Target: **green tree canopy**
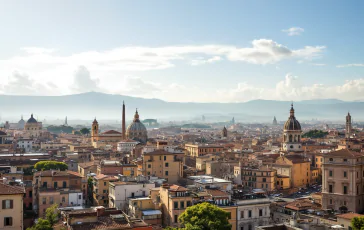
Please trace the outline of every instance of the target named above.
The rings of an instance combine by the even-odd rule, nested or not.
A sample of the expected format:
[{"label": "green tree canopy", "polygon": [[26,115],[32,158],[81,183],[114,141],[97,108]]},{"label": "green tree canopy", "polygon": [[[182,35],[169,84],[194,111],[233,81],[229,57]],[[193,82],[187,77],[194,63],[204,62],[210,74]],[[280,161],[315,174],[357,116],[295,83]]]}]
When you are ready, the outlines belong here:
[{"label": "green tree canopy", "polygon": [[355,230],[364,230],[364,217],[354,217],[351,221],[352,229]]},{"label": "green tree canopy", "polygon": [[184,226],[186,230],[198,230],[196,229],[203,230],[230,230],[232,226],[228,221],[230,214],[217,206],[206,202],[200,204],[194,205],[189,207],[180,215],[178,219],[180,223]]},{"label": "green tree canopy", "polygon": [[50,224],[48,220],[41,218],[39,218],[37,224],[36,224],[31,227],[27,228],[27,230],[51,230],[53,229],[51,224]]},{"label": "green tree canopy", "polygon": [[58,170],[64,171],[68,169],[68,165],[62,162],[52,161],[40,161],[35,164],[34,168],[39,171],[52,170],[50,169],[56,170],[60,169]]},{"label": "green tree canopy", "polygon": [[302,135],[302,137],[307,138],[322,138],[326,136],[329,133],[321,130],[314,129],[316,130],[311,130]]},{"label": "green tree canopy", "polygon": [[80,131],[81,134],[86,135],[90,133],[90,129],[88,128],[82,128]]},{"label": "green tree canopy", "polygon": [[36,224],[29,228],[26,229],[28,230],[51,230],[53,229],[53,225],[58,221],[59,213],[58,209],[57,211],[58,205],[59,204],[55,204],[50,207],[46,209],[46,219],[40,218],[38,220],[37,224]]}]

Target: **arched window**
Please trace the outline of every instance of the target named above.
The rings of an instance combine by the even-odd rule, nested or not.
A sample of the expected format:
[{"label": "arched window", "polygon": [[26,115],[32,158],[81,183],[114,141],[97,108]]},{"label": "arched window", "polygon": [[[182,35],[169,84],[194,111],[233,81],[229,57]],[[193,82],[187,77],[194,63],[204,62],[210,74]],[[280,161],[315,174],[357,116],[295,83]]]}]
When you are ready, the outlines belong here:
[{"label": "arched window", "polygon": [[292,142],[292,135],[289,135],[289,142]]}]

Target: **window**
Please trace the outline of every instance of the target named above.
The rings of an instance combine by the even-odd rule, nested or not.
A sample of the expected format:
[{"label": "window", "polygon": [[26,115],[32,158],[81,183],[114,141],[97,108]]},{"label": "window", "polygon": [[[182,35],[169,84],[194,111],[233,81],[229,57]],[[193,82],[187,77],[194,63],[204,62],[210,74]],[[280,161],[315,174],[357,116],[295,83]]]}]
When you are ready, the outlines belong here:
[{"label": "window", "polygon": [[151,166],[152,165],[148,164],[148,168],[151,168]]},{"label": "window", "polygon": [[330,206],[332,203],[332,199],[329,200]]},{"label": "window", "polygon": [[4,217],[4,226],[12,226],[12,221],[13,223],[12,218],[12,217]]},{"label": "window", "polygon": [[47,186],[47,182],[43,182],[43,187],[46,188]]},{"label": "window", "polygon": [[347,175],[347,172],[345,170],[344,172],[344,176],[346,179]]},{"label": "window", "polygon": [[244,216],[244,211],[241,211],[240,216],[241,214],[241,219],[242,219],[246,218]]},{"label": "window", "polygon": [[12,209],[13,207],[13,200],[3,200],[2,203],[2,209]]},{"label": "window", "polygon": [[266,178],[263,178],[263,182],[266,182]]},{"label": "window", "polygon": [[29,191],[29,196],[31,199],[32,195],[32,191]]},{"label": "window", "polygon": [[259,209],[259,216],[263,216],[263,210],[261,209]]},{"label": "window", "polygon": [[187,207],[191,206],[191,201],[187,201]]},{"label": "window", "polygon": [[54,202],[54,201],[53,197],[48,198],[50,199],[50,204],[53,204]]},{"label": "window", "polygon": [[80,195],[79,194],[78,199],[82,199],[82,195]]},{"label": "window", "polygon": [[343,186],[343,194],[347,194],[347,186]]},{"label": "window", "polygon": [[107,182],[104,182],[104,186],[106,186]]},{"label": "window", "polygon": [[169,163],[165,163],[165,167],[169,167]]},{"label": "window", "polygon": [[67,186],[67,185],[66,181],[63,181],[63,188],[66,188]]},{"label": "window", "polygon": [[168,171],[165,171],[165,175],[168,176]]},{"label": "window", "polygon": [[330,184],[329,187],[329,193],[333,193],[333,185]]},{"label": "window", "polygon": [[251,218],[252,216],[252,211],[250,209],[248,212],[248,217]]},{"label": "window", "polygon": [[174,209],[178,209],[178,202],[175,201],[174,204]]},{"label": "window", "polygon": [[65,197],[62,197],[62,202],[65,202]]},{"label": "window", "polygon": [[329,158],[329,161],[332,162],[333,160],[333,158]]},{"label": "window", "polygon": [[178,215],[174,215],[174,223],[177,223],[178,221]]},{"label": "window", "polygon": [[57,188],[58,187],[58,183],[56,182],[54,182],[54,188]]},{"label": "window", "polygon": [[166,161],[166,156],[164,156],[164,161]]},{"label": "window", "polygon": [[332,177],[333,175],[333,171],[330,170],[329,172],[329,176]]},{"label": "window", "polygon": [[347,162],[347,159],[343,159],[343,162]]},{"label": "window", "polygon": [[42,204],[46,204],[46,198],[44,196],[42,199]]},{"label": "window", "polygon": [[181,209],[184,209],[184,203],[185,205],[184,201],[181,201],[180,204]]}]

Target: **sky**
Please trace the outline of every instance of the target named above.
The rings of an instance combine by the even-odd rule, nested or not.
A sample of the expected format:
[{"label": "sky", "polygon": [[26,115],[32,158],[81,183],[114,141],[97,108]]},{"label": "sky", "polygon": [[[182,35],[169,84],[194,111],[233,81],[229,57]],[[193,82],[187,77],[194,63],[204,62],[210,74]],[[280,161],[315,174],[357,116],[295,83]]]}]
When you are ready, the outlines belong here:
[{"label": "sky", "polygon": [[0,93],[10,95],[66,95],[93,91],[106,93],[184,102],[241,102],[258,99],[299,101],[304,100],[334,98],[348,101],[364,100],[364,2],[327,0],[319,1],[263,1],[257,0],[251,1],[159,0],[116,1],[56,0],[11,1],[0,0]]}]

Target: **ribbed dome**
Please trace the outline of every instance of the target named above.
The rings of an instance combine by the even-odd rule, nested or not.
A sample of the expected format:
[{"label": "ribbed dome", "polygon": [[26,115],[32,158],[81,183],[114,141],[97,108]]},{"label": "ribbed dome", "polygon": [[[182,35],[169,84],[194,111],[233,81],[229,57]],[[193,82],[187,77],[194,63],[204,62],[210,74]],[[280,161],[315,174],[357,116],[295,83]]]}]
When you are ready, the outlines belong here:
[{"label": "ribbed dome", "polygon": [[35,120],[32,113],[31,116],[28,120],[27,123],[37,123],[37,122],[36,118]]},{"label": "ribbed dome", "polygon": [[127,127],[126,134],[129,139],[131,139],[139,141],[145,143],[147,139],[147,130],[143,123],[141,121],[140,123],[138,111],[136,111],[133,122]]},{"label": "ribbed dome", "polygon": [[299,131],[301,130],[301,126],[298,120],[297,121],[294,115],[294,112],[293,105],[292,103],[290,113],[290,117],[288,119],[285,123],[284,126],[284,130],[295,131]]}]

